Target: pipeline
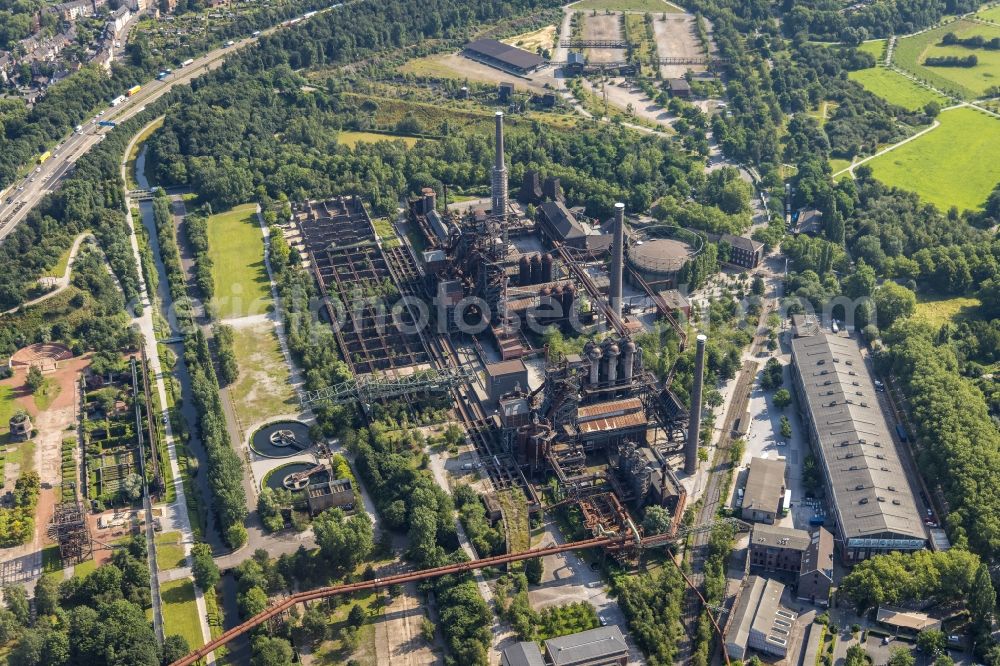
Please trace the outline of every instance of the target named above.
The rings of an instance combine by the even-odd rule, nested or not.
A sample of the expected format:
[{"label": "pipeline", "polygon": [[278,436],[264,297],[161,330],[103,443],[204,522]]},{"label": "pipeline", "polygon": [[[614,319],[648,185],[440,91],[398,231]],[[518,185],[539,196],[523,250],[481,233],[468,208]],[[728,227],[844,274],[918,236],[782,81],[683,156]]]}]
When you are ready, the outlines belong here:
[{"label": "pipeline", "polygon": [[458,573],[466,573],[475,570],[573,550],[612,546],[623,538],[604,536],[542,548],[503,555],[389,576],[361,582],[325,587],[292,595],[222,634],[213,640],[171,664],[171,666],[191,666],[212,652],[227,644],[239,636],[288,610],[297,604],[351,593],[389,587],[393,585],[425,580]]}]

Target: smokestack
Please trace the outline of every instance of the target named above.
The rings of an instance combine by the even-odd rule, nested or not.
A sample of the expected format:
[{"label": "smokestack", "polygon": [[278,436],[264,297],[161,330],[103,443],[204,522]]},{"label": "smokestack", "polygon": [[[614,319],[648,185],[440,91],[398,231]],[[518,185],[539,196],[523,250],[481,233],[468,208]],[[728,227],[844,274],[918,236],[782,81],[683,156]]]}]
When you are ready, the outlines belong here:
[{"label": "smokestack", "polygon": [[492,212],[494,216],[507,217],[508,185],[507,170],[505,164],[503,128],[503,112],[498,111],[495,115],[495,163],[492,173]]},{"label": "smokestack", "polygon": [[694,377],[691,398],[688,439],[685,449],[685,473],[690,475],[696,473],[698,464],[698,450],[702,412],[702,400],[705,350],[707,338],[704,334],[698,334],[697,341]]},{"label": "smokestack", "polygon": [[613,240],[609,298],[609,304],[616,314],[621,318],[623,292],[623,256],[624,234],[624,203],[618,202],[615,206],[614,236]]}]

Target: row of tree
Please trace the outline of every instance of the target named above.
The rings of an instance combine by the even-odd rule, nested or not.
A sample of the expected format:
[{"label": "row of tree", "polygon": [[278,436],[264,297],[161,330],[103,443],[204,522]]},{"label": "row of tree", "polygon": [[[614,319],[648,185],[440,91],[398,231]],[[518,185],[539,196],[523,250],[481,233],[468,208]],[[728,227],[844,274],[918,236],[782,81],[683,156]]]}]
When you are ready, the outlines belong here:
[{"label": "row of tree", "polygon": [[[154,218],[159,244],[159,253],[164,266],[180,330],[187,332],[184,342],[184,361],[189,372],[192,397],[198,416],[199,435],[206,453],[207,471],[212,497],[212,505],[220,526],[221,536],[231,548],[238,548],[246,542],[247,534],[244,521],[248,513],[243,482],[243,463],[232,447],[226,426],[213,359],[205,335],[195,323],[190,312],[183,304],[188,303],[186,284],[178,248],[172,213],[167,196],[160,190],[153,202]],[[224,369],[232,359],[229,353],[226,364],[219,363]]]}]

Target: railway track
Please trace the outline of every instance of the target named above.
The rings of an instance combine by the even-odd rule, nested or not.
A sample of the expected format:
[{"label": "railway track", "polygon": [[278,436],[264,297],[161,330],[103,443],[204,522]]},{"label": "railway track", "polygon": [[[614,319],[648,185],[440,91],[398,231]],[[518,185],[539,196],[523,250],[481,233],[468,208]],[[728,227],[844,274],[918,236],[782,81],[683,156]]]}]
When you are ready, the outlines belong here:
[{"label": "railway track", "polygon": [[[722,425],[722,431],[702,502],[695,523],[706,524],[711,522],[717,514],[724,500],[722,496],[724,483],[729,482],[733,467],[730,457],[730,449],[733,439],[732,434],[736,420],[746,413],[749,398],[760,364],[754,360],[745,360],[739,372],[733,394]],[[681,661],[687,661],[692,657],[699,616],[705,605],[705,600],[698,591],[704,584],[704,568],[711,531],[695,532],[689,547],[691,571],[689,588],[685,600],[685,623],[688,640],[683,642],[680,649]],[[765,322],[773,307],[772,300],[767,302],[761,313],[750,349],[751,358],[757,357],[767,340]],[[715,651],[722,641],[713,644],[713,663]]]}]

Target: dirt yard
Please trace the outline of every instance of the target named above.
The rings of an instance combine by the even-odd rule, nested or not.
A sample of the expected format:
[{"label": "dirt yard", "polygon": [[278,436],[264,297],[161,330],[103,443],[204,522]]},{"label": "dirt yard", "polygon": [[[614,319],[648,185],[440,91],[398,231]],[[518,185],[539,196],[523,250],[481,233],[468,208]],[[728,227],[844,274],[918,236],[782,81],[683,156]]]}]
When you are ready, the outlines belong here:
[{"label": "dirt yard", "polygon": [[535,31],[526,33],[507,39],[503,40],[506,43],[531,52],[535,52],[539,48],[549,50],[553,48],[554,44],[556,26],[552,25],[541,28]]},{"label": "dirt yard", "polygon": [[[26,461],[24,467],[18,470],[18,475],[28,468],[36,469],[40,475],[41,487],[35,519],[35,536],[31,543],[0,551],[0,559],[6,563],[2,576],[7,583],[13,580],[29,580],[41,572],[41,551],[46,544],[51,542],[47,535],[47,528],[60,494],[61,472],[61,443],[65,437],[76,437],[77,409],[79,403],[78,382],[81,372],[90,364],[89,356],[61,359],[47,365],[43,373],[48,383],[48,397],[44,409],[40,409],[35,397],[23,386],[29,365],[15,365],[15,374],[2,383],[14,387],[17,405],[31,415],[34,428],[38,433],[34,440],[34,460]],[[12,482],[7,488],[13,488]]]},{"label": "dirt yard", "polygon": [[[668,13],[664,17],[658,16],[653,20],[655,38],[657,43],[657,52],[660,57],[703,57],[705,54],[696,31],[695,17],[690,14]],[[687,70],[698,71],[705,71],[706,67],[702,65],[661,65],[661,74],[664,78],[679,77],[683,76]]]},{"label": "dirt yard", "polygon": [[[668,128],[678,119],[670,115],[667,110],[659,105],[638,88],[627,85],[623,87],[625,79],[617,78],[609,81],[604,88],[606,92],[609,106],[624,112],[631,103],[635,117]],[[596,95],[603,98],[601,86],[593,86],[590,82],[585,80],[584,85]],[[613,113],[613,109],[609,108],[609,112]]]},{"label": "dirt yard", "polygon": [[521,78],[472,60],[456,53],[429,56],[410,61],[401,67],[400,71],[420,76],[430,76],[460,80],[470,80],[493,84],[510,81],[518,91],[543,94],[552,91],[544,85],[552,82],[552,68],[545,67],[530,78]]},{"label": "dirt yard", "polygon": [[404,586],[403,592],[394,595],[390,603],[383,608],[381,617],[375,627],[378,663],[402,666],[423,666],[440,663],[441,659],[432,649],[422,637],[421,626],[424,615],[415,582]]},{"label": "dirt yard", "polygon": [[[597,12],[595,16],[592,12],[584,12],[583,40],[617,40],[622,39],[621,21],[622,13],[611,13]],[[592,63],[619,62],[624,60],[626,53],[624,49],[587,49],[587,60]]]}]

